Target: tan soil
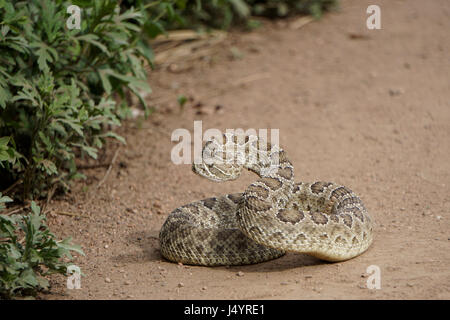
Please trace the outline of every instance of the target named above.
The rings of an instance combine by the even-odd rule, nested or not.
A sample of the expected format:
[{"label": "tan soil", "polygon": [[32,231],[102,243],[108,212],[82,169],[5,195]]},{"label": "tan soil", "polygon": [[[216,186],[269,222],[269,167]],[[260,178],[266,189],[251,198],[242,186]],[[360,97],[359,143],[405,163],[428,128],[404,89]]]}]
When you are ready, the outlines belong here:
[{"label": "tan soil", "polygon": [[[76,185],[71,193],[53,200],[50,205],[49,224],[59,237],[74,236],[74,241],[82,245],[86,255],[75,260],[84,273],[81,290],[66,290],[64,277],[52,277],[52,293],[41,296],[46,299],[388,299],[450,299],[450,293],[450,37],[450,2],[446,0],[376,1],[382,9],[382,30],[366,30],[366,8],[374,1],[343,0],[341,10],[296,30],[290,29],[286,22],[270,23],[251,33],[234,33],[222,48],[222,52],[184,72],[154,71],[149,78],[156,97],[175,97],[146,121],[136,121],[118,131],[127,138],[128,144],[120,149],[117,160],[103,185],[97,191],[96,186],[105,174],[106,168],[83,170],[89,179]],[[193,174],[189,165],[174,165],[170,159],[172,144],[170,134],[176,128],[193,129],[193,120],[203,120],[203,128],[280,128],[280,144],[287,152],[296,169],[297,181],[321,180],[334,181],[348,186],[361,196],[377,223],[374,243],[366,253],[354,259],[340,263],[325,263],[311,257],[291,253],[277,260],[250,266],[209,268],[179,265],[165,261],[159,254],[158,233],[168,214],[178,206],[203,198],[231,192],[240,192],[256,178],[247,172],[237,181],[217,185]],[[375,264],[381,268],[381,290],[366,289],[366,268]],[[174,99],[179,93],[193,98],[181,113]],[[116,148],[111,146],[104,161],[110,161]],[[61,215],[61,211],[78,214],[83,217]],[[234,59],[230,59],[230,46],[234,47]],[[204,106],[193,108],[199,102]]]}]

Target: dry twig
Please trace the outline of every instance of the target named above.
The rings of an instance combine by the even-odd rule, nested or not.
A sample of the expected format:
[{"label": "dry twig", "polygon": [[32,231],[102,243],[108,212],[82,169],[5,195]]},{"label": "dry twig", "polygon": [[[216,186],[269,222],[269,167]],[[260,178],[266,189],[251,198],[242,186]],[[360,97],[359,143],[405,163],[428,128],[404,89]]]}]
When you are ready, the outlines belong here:
[{"label": "dry twig", "polygon": [[99,189],[103,184],[106,180],[110,173],[113,166],[114,165],[120,150],[120,146],[115,152],[115,153],[109,166],[104,176],[101,181],[100,181],[96,187],[96,189]]}]

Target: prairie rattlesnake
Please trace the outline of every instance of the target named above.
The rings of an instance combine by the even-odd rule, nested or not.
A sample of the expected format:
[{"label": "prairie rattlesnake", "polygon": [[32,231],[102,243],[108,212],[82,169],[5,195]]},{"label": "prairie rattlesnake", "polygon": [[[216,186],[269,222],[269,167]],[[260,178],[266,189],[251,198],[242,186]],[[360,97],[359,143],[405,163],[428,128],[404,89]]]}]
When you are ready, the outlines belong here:
[{"label": "prairie rattlesnake", "polygon": [[260,178],[240,194],[232,194],[202,200],[188,204],[176,209],[169,215],[160,232],[160,248],[163,256],[172,261],[200,265],[235,265],[256,263],[276,258],[288,251],[304,253],[329,261],[340,261],[350,259],[364,252],[372,243],[372,222],[360,198],[347,188],[330,182],[294,183],[293,167],[283,150],[260,140],[254,136],[239,137],[231,134],[224,134],[223,141],[215,138],[204,145],[202,163],[193,165],[194,172],[211,180],[218,181],[234,180],[239,176],[243,167],[257,174]]}]

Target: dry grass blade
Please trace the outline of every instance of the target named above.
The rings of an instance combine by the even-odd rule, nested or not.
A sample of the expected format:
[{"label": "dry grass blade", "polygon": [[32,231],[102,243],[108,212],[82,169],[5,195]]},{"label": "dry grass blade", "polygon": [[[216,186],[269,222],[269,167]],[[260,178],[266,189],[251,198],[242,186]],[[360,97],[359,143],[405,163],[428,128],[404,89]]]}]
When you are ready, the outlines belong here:
[{"label": "dry grass blade", "polygon": [[79,217],[83,217],[83,215],[78,214],[69,212],[59,211],[54,211],[56,212],[52,212],[52,214],[62,215],[69,216]]},{"label": "dry grass blade", "polygon": [[[212,47],[225,40],[227,36],[227,33],[222,31],[215,31],[208,33],[199,34],[195,33],[187,33],[185,30],[184,33],[175,34],[173,42],[180,42],[175,46],[169,43],[169,47],[165,46],[155,46],[155,52],[156,52],[154,61],[156,65],[160,65],[173,63],[177,61],[189,59],[189,60],[193,60],[211,53]],[[170,37],[164,42],[171,41]]]},{"label": "dry grass blade", "polygon": [[96,189],[100,188],[106,180],[110,173],[112,168],[115,163],[120,150],[120,146],[115,152],[115,153],[109,166],[104,176],[101,181],[100,181],[96,187]]},{"label": "dry grass blade", "polygon": [[211,36],[207,33],[201,33],[191,30],[176,30],[174,31],[170,31],[165,34],[158,35],[155,39],[151,40],[153,44],[158,44],[163,42],[172,41],[180,41],[193,40],[206,39]]},{"label": "dry grass blade", "polygon": [[301,28],[314,20],[314,18],[309,16],[305,16],[297,19],[290,23],[289,26],[291,29],[296,30]]}]

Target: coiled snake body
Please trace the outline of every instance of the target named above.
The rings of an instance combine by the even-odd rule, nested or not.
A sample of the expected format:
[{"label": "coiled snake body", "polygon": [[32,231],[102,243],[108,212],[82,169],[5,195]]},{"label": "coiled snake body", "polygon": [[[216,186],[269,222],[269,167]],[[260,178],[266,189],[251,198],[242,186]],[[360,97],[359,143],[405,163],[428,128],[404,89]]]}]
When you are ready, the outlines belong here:
[{"label": "coiled snake body", "polygon": [[236,179],[244,167],[260,176],[258,180],[250,185],[243,193],[226,195],[202,200],[185,205],[176,209],[169,215],[160,232],[160,249],[163,256],[171,261],[197,265],[237,265],[257,263],[280,257],[287,251],[309,254],[327,261],[343,261],[359,255],[371,245],[373,234],[372,221],[359,197],[346,187],[331,182],[295,183],[293,167],[285,152],[277,146],[265,142],[254,136],[239,137],[233,134],[224,134],[222,139],[216,138],[209,141],[204,146],[201,163],[193,165],[193,172],[214,181],[223,181]]}]

